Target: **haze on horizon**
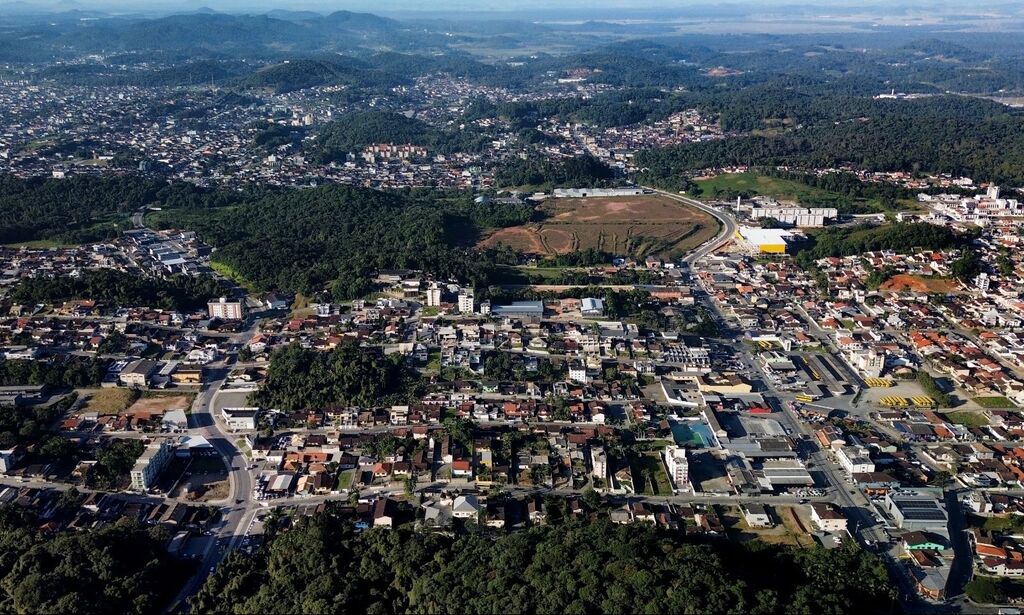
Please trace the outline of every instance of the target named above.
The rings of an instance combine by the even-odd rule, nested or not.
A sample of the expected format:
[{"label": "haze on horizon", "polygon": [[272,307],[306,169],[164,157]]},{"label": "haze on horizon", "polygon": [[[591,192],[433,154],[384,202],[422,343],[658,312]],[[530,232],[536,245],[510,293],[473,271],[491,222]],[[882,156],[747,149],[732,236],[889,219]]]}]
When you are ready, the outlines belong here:
[{"label": "haze on horizon", "polygon": [[972,3],[969,7],[952,0],[907,0],[896,2],[880,0],[822,0],[815,2],[796,0],[780,3],[763,0],[735,0],[723,4],[700,0],[531,0],[508,2],[497,0],[448,0],[441,6],[434,0],[182,0],[0,0],[0,11],[10,13],[89,11],[142,14],[149,13],[179,13],[207,10],[235,13],[257,13],[275,10],[328,12],[344,10],[390,14],[411,12],[428,14],[477,13],[519,14],[526,13],[579,13],[582,17],[594,10],[621,13],[687,13],[706,8],[718,13],[726,12],[782,15],[791,10],[805,12],[809,9],[820,11],[824,16],[833,11],[892,15],[920,12],[1002,15],[1021,15],[1024,11],[1024,4],[999,0],[990,0]]}]

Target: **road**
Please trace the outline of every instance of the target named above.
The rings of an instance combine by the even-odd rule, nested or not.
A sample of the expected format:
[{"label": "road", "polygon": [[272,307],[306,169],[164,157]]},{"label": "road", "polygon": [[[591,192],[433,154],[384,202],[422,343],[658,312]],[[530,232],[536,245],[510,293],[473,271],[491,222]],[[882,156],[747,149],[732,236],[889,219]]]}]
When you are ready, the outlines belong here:
[{"label": "road", "polygon": [[[751,494],[742,496],[721,494],[683,493],[672,495],[649,495],[629,493],[608,495],[610,501],[641,501],[653,504],[673,504],[677,505],[706,504],[735,505],[749,503],[757,503],[776,506],[796,505],[808,502],[834,502],[835,496],[815,496],[801,497],[789,495]],[[522,487],[509,485],[503,488],[503,492],[519,496],[533,495],[566,497],[581,496],[587,488]],[[315,495],[311,496],[295,496],[266,500],[265,504],[270,507],[279,506],[318,504],[327,501],[348,500],[348,495]],[[370,487],[359,491],[361,498],[375,498],[381,496],[398,496],[407,493],[404,488],[394,487]],[[436,483],[415,489],[415,493],[428,493],[446,491],[458,491],[463,487],[449,483]],[[467,482],[465,489],[472,488]]]},{"label": "road", "polygon": [[[210,365],[211,380],[200,390],[194,401],[190,418],[190,434],[204,436],[221,456],[228,469],[230,497],[221,508],[221,519],[215,530],[215,538],[204,552],[197,572],[189,579],[172,604],[171,610],[187,611],[187,600],[201,588],[207,577],[237,544],[250,526],[261,505],[252,499],[253,477],[248,468],[248,461],[234,443],[239,438],[225,428],[215,412],[215,400],[224,385],[231,370],[232,355],[219,362]],[[254,318],[246,329],[232,336],[230,342],[240,347],[252,339],[258,329],[258,323]]]},{"label": "road", "polygon": [[[341,496],[292,497],[287,499],[258,502],[251,497],[254,480],[245,458],[234,443],[237,437],[226,430],[217,416],[216,398],[225,383],[232,357],[211,366],[212,379],[196,397],[192,410],[192,433],[206,437],[223,458],[229,469],[230,497],[221,509],[222,517],[215,531],[215,537],[202,557],[202,564],[180,593],[173,608],[187,609],[187,600],[200,589],[206,578],[247,532],[259,510],[266,506],[311,504]],[[852,523],[851,533],[864,544],[888,542],[888,536],[876,521],[871,503],[847,481],[845,475],[824,450],[814,445],[813,430],[784,402],[794,395],[777,390],[756,361],[748,356],[748,366],[760,373],[766,396],[771,395],[782,411],[776,417],[794,433],[805,435],[807,458],[830,488],[829,496],[807,500],[835,502],[842,507]],[[718,220],[721,226],[718,234],[694,250],[682,260],[691,267],[731,241],[738,225],[731,215],[694,199],[670,192],[649,188],[656,193],[707,213]],[[725,503],[760,502],[768,504],[798,504],[806,500],[788,496],[759,496],[747,497],[680,494],[663,496],[628,496],[654,503]],[[580,494],[576,490],[556,489],[511,490],[526,493],[567,496]],[[256,326],[254,322],[245,330],[232,336],[232,341],[242,346],[255,334]],[[958,590],[970,575],[969,561],[965,578],[962,565],[954,565],[956,580],[950,584]],[[804,313],[812,333],[825,343],[828,336]],[[726,322],[716,302],[707,297],[708,306],[721,322]],[[838,363],[852,383],[860,381],[841,358]],[[143,211],[131,216],[135,227],[143,227]],[[390,493],[389,489],[372,489],[366,492],[381,496]],[[738,353],[749,354],[746,349],[739,347]],[[829,346],[830,354],[835,357],[835,349]]]},{"label": "road", "polygon": [[[734,348],[742,355],[746,355],[745,361],[752,371],[760,372],[764,395],[771,397],[780,408],[779,420],[792,432],[804,435],[804,449],[809,465],[813,464],[817,474],[828,483],[831,499],[839,504],[852,524],[850,530],[855,539],[867,546],[888,543],[889,537],[883,526],[875,518],[876,512],[870,501],[849,481],[840,467],[830,458],[829,453],[816,446],[813,431],[785,401],[795,399],[794,394],[778,390],[756,360],[749,356],[749,351],[733,341]],[[683,260],[691,267],[730,241],[737,228],[736,220],[727,213],[690,198],[660,190],[655,192],[706,212],[718,219],[722,225],[721,232],[714,238],[696,249]],[[861,380],[836,351],[825,333],[804,311],[803,315],[811,332],[823,345],[851,383],[861,385]],[[890,562],[900,580],[902,598],[905,607],[915,610],[924,605],[905,576],[904,568],[891,556]],[[960,592],[970,573],[970,561],[965,575],[961,557],[952,570],[956,581],[949,584],[954,594]],[[714,300],[706,296],[704,300],[722,324],[727,321]],[[962,546],[955,543],[957,553],[962,552]]]},{"label": "road", "polygon": [[731,216],[702,202],[679,194],[644,186],[643,188],[680,202],[709,214],[716,218],[720,223],[722,228],[717,236],[701,245],[684,258],[683,262],[690,265],[704,258],[729,242],[734,237],[737,227],[735,219]]}]

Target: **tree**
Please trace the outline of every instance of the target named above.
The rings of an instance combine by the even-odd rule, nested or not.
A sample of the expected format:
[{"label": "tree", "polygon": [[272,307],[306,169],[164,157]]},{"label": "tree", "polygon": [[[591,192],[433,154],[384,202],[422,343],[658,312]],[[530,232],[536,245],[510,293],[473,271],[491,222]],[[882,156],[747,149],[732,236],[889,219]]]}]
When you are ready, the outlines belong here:
[{"label": "tree", "polygon": [[[346,517],[330,506],[323,515],[296,518],[294,527],[273,539],[267,549],[249,558],[232,553],[208,580],[189,606],[203,613],[242,613],[305,609],[378,612],[570,612],[593,613],[644,612],[763,612],[778,604],[784,610],[806,611],[819,601],[825,611],[835,613],[890,612],[896,601],[884,567],[876,556],[857,549],[796,551],[773,545],[694,544],[644,525],[617,526],[606,519],[594,521],[565,519],[563,500],[550,497],[544,499],[549,524],[510,533],[492,534],[482,525],[456,538],[412,531],[408,527],[355,533]],[[775,573],[767,578],[762,571],[770,567]]]},{"label": "tree", "polygon": [[[29,512],[11,506],[1,506],[0,512],[0,603],[13,612],[150,613],[161,610],[185,578],[187,568],[169,558],[162,544],[151,537],[147,531],[133,522],[121,522],[98,529],[45,535],[34,530],[38,523]],[[78,494],[71,489],[59,497],[60,507],[77,506]]]},{"label": "tree", "polygon": [[416,375],[407,368],[400,354],[385,356],[350,343],[342,344],[328,352],[302,348],[299,344],[294,343],[272,354],[266,378],[260,389],[249,396],[253,405],[290,411],[345,406],[371,406],[403,402],[414,388]]},{"label": "tree", "polygon": [[77,509],[81,501],[82,497],[79,491],[74,487],[71,488],[61,493],[58,499],[58,508],[65,512],[71,512]]},{"label": "tree", "polygon": [[961,256],[954,261],[950,266],[950,270],[954,277],[965,283],[971,283],[976,276],[981,272],[981,260],[975,250],[968,248],[963,251]]},{"label": "tree", "polygon": [[472,442],[472,435],[475,428],[475,424],[472,420],[460,417],[446,417],[442,424],[445,431],[451,438],[466,447],[470,446]]}]

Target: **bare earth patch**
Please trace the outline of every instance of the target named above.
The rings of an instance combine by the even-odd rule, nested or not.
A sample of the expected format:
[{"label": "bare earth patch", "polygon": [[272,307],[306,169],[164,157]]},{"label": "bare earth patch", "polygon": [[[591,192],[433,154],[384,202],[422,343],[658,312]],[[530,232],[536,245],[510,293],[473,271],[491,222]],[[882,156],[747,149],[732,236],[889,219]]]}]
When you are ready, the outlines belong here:
[{"label": "bare earth patch", "polygon": [[182,480],[172,497],[181,497],[194,502],[209,502],[222,500],[230,496],[230,486],[228,481],[224,479],[224,474],[195,474]]},{"label": "bare earth patch", "polygon": [[881,291],[900,292],[906,290],[919,293],[949,293],[958,291],[958,285],[955,280],[933,276],[917,276],[905,274],[899,274],[889,279],[879,287]]},{"label": "bare earth patch", "polygon": [[186,396],[155,396],[142,398],[137,401],[128,408],[128,414],[137,415],[149,415],[162,414],[170,410],[188,410],[190,406],[190,399]]},{"label": "bare earth patch", "polygon": [[639,257],[685,252],[714,237],[718,230],[718,224],[710,215],[674,200],[655,195],[614,198],[549,199],[540,208],[548,214],[544,223],[501,229],[480,242],[483,248],[502,244],[523,252],[546,256],[593,248],[616,254],[628,254]]}]

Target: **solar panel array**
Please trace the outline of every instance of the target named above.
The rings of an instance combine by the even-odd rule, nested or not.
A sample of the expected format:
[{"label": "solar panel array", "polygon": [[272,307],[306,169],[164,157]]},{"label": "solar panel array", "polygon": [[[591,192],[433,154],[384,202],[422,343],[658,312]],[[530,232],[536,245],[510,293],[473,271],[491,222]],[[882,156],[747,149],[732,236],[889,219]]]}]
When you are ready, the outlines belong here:
[{"label": "solar panel array", "polygon": [[906,520],[937,521],[942,521],[946,519],[946,515],[935,500],[912,498],[894,498],[893,501],[899,509]]}]

